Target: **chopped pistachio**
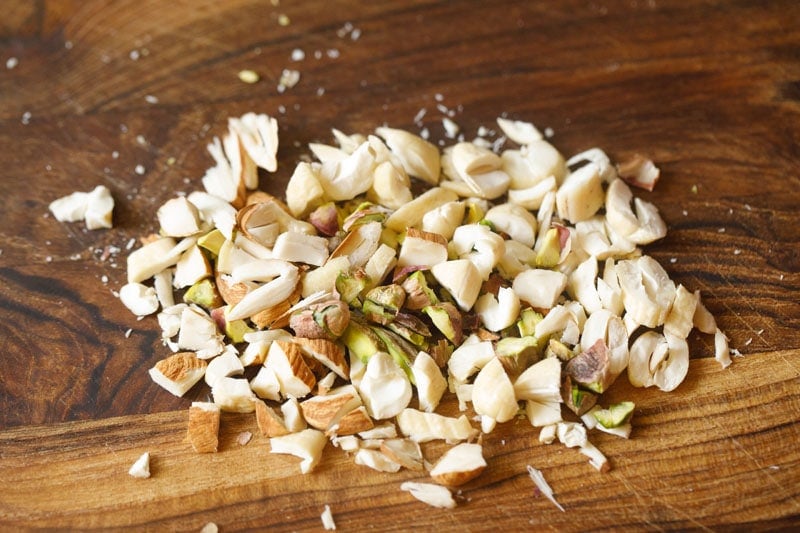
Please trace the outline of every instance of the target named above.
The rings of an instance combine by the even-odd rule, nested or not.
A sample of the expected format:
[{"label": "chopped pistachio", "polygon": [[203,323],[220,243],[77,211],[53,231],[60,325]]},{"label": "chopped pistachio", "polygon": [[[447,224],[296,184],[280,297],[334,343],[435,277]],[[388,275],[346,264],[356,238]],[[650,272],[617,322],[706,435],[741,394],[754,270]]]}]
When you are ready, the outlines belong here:
[{"label": "chopped pistachio", "polygon": [[570,376],[565,376],[561,391],[562,399],[567,407],[577,415],[581,416],[595,406],[597,399],[597,394],[583,389],[573,382]]},{"label": "chopped pistachio", "polygon": [[613,381],[615,377],[610,371],[610,361],[608,355],[608,350],[603,340],[601,338],[589,348],[567,362],[565,369],[566,373],[572,377],[576,382],[593,391],[599,393],[604,392]]},{"label": "chopped pistachio", "polygon": [[365,298],[391,311],[397,312],[404,304],[406,297],[406,293],[402,286],[395,284],[391,284],[375,287],[366,293]]},{"label": "chopped pistachio", "polygon": [[376,353],[380,351],[386,351],[386,348],[382,341],[371,328],[354,320],[351,320],[340,339],[347,347],[350,352],[361,361],[365,363]]},{"label": "chopped pistachio", "polygon": [[358,270],[351,272],[341,271],[336,278],[335,287],[340,296],[343,301],[360,308],[361,302],[360,295],[367,285],[369,281],[366,275],[363,271]]},{"label": "chopped pistachio", "polygon": [[412,384],[415,383],[412,368],[413,361],[418,351],[415,347],[399,335],[383,328],[377,327],[372,327],[373,331],[386,347],[389,354],[405,373],[408,377]]},{"label": "chopped pistachio", "polygon": [[220,249],[225,241],[225,237],[219,229],[215,229],[198,238],[197,245],[210,253],[214,257],[218,256]]},{"label": "chopped pistachio", "polygon": [[484,220],[485,212],[481,205],[476,202],[466,202],[466,212],[464,222],[464,224],[469,224],[478,223],[483,220]]},{"label": "chopped pistachio", "polygon": [[210,279],[206,278],[195,283],[186,291],[183,298],[185,303],[194,303],[208,310],[216,308],[225,304],[217,290],[214,282]]},{"label": "chopped pistachio", "polygon": [[536,256],[536,266],[542,268],[552,268],[559,264],[561,253],[561,243],[558,229],[553,227],[546,232]]},{"label": "chopped pistachio", "polygon": [[310,213],[307,220],[315,227],[320,234],[330,237],[334,236],[340,230],[339,213],[334,202],[329,202],[319,206]]},{"label": "chopped pistachio", "polygon": [[518,375],[532,363],[538,360],[540,356],[540,348],[538,340],[534,337],[530,336],[524,337],[508,337],[502,338],[495,344],[495,351],[496,355],[503,365],[508,374],[514,376]]},{"label": "chopped pistachio", "polygon": [[439,299],[434,292],[428,285],[427,281],[423,272],[418,270],[411,274],[403,281],[401,286],[407,294],[405,305],[410,310],[420,310],[427,306],[435,305],[439,303]]},{"label": "chopped pistachio", "polygon": [[593,411],[593,415],[599,424],[606,428],[615,428],[627,423],[631,419],[635,405],[632,401],[624,401],[616,404],[613,404],[606,409],[600,409]]},{"label": "chopped pistachio", "polygon": [[565,344],[555,339],[550,339],[544,354],[545,357],[556,357],[565,362],[570,360],[575,357],[576,354]]},{"label": "chopped pistachio", "polygon": [[536,325],[544,318],[542,314],[537,312],[527,306],[526,308],[521,309],[519,318],[517,322],[517,326],[520,336],[533,336],[534,334]]},{"label": "chopped pistachio", "polygon": [[463,337],[462,326],[462,319],[461,314],[457,308],[451,303],[447,302],[443,302],[436,305],[429,305],[421,310],[430,318],[434,325],[445,337],[456,345],[460,344]]},{"label": "chopped pistachio", "polygon": [[364,316],[368,321],[383,325],[389,325],[394,319],[394,313],[388,310],[381,305],[371,300],[367,299],[363,302],[361,310]]},{"label": "chopped pistachio", "polygon": [[426,335],[417,332],[407,326],[396,321],[394,321],[385,325],[389,330],[399,335],[421,349],[426,349],[428,344]]}]

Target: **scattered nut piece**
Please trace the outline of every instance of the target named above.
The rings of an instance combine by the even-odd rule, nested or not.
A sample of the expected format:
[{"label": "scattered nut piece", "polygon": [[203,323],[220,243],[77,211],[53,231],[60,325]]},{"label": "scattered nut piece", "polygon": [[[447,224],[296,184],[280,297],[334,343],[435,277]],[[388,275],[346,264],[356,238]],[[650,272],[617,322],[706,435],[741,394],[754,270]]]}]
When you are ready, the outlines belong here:
[{"label": "scattered nut piece", "polygon": [[261,79],[258,73],[252,70],[245,69],[238,72],[238,78],[243,82],[248,84],[252,84],[256,83]]},{"label": "scattered nut piece", "polygon": [[336,525],[334,521],[330,506],[326,504],[323,511],[321,515],[321,520],[323,524],[324,530],[336,530]]},{"label": "scattered nut piece", "polygon": [[439,459],[430,472],[431,477],[438,483],[449,486],[460,486],[475,478],[486,468],[487,464],[483,456],[483,451],[481,444],[462,443],[451,448]]},{"label": "scattered nut piece", "polygon": [[204,402],[193,402],[189,410],[188,435],[192,447],[196,452],[201,453],[217,452],[218,448],[218,437],[220,418],[220,407],[214,403]]},{"label": "scattered nut piece", "polygon": [[323,433],[314,429],[306,429],[299,432],[277,437],[270,438],[271,453],[294,455],[302,459],[300,466],[301,473],[306,474],[311,472],[317,465],[322,455],[322,451],[325,446],[327,439]]},{"label": "scattered nut piece", "polygon": [[136,460],[130,468],[128,473],[133,477],[138,478],[149,478],[151,474],[150,471],[150,452],[145,452]]},{"label": "scattered nut piece", "polygon": [[555,500],[552,489],[546,481],[541,471],[536,469],[529,465],[526,467],[532,480],[540,492],[558,508],[563,512],[566,510]]},{"label": "scattered nut piece", "polygon": [[451,509],[456,507],[456,503],[450,490],[443,486],[430,483],[423,483],[407,481],[401,484],[401,490],[407,491],[418,500],[434,507]]}]

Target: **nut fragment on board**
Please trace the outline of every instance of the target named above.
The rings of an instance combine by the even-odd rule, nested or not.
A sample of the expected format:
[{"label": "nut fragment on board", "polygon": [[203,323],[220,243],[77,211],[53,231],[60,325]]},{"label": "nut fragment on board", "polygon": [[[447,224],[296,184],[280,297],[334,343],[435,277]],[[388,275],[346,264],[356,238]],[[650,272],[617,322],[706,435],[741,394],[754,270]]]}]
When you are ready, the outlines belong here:
[{"label": "nut fragment on board", "polygon": [[128,472],[132,477],[144,479],[151,477],[150,466],[150,452],[145,452],[133,463]]},{"label": "nut fragment on board", "polygon": [[487,464],[483,456],[483,450],[481,444],[471,443],[461,443],[446,451],[430,471],[431,477],[438,483],[449,486],[460,486],[475,478],[486,468]]},{"label": "nut fragment on board", "polygon": [[109,189],[103,185],[99,185],[89,192],[76,192],[53,201],[49,205],[49,209],[55,218],[61,222],[74,222],[83,220],[89,230],[113,227],[112,221],[114,201]]},{"label": "nut fragment on board", "polygon": [[456,507],[456,502],[453,497],[451,491],[447,488],[437,484],[416,482],[407,481],[401,484],[401,490],[409,492],[415,498],[422,502],[434,507],[451,509]]},{"label": "nut fragment on board", "polygon": [[220,407],[214,403],[206,402],[193,402],[189,410],[188,437],[193,449],[199,453],[205,453],[216,452],[218,449],[218,438],[220,419]]},{"label": "nut fragment on board", "polygon": [[326,504],[322,513],[321,514],[321,519],[323,526],[325,530],[336,530],[336,526],[331,510],[330,506]]}]

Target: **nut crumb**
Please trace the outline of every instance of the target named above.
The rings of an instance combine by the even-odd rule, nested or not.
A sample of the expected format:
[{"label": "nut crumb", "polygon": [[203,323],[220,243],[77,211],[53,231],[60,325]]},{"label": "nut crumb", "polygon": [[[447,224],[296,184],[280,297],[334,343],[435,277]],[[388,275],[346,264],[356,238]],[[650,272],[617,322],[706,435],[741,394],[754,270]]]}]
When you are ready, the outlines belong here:
[{"label": "nut crumb", "polygon": [[238,78],[243,82],[248,84],[252,84],[256,83],[260,81],[260,77],[258,73],[252,70],[246,69],[239,71]]},{"label": "nut crumb", "polygon": [[291,22],[289,17],[285,14],[280,14],[278,17],[278,23],[279,25],[284,27],[289,26]]},{"label": "nut crumb", "polygon": [[300,72],[296,70],[290,69],[283,69],[279,82],[277,89],[279,93],[283,92],[287,89],[294,87],[298,83],[300,79]]},{"label": "nut crumb", "polygon": [[326,504],[324,507],[324,511],[321,515],[321,519],[325,530],[336,530],[336,526],[331,512],[330,506]]},{"label": "nut crumb", "polygon": [[128,473],[133,477],[143,479],[151,477],[150,466],[150,452],[145,452],[138,458],[130,468]]}]

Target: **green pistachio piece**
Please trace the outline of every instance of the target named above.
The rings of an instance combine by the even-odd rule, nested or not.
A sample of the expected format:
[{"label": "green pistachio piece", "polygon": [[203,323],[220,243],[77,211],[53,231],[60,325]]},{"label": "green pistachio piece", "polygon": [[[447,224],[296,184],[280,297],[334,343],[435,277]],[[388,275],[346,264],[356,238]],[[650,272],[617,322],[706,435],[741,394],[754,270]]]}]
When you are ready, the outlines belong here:
[{"label": "green pistachio piece", "polygon": [[550,228],[545,235],[540,248],[537,254],[535,262],[537,267],[544,268],[552,268],[559,264],[561,252],[560,236],[557,228]]},{"label": "green pistachio piece", "polygon": [[418,351],[414,346],[400,336],[386,329],[378,327],[372,327],[373,331],[386,347],[389,354],[407,375],[412,384],[416,384],[414,376],[411,367]]},{"label": "green pistachio piece", "polygon": [[373,329],[356,321],[351,320],[340,339],[352,354],[359,358],[362,362],[367,363],[371,356],[380,351],[386,351],[386,347],[381,340],[375,333]]},{"label": "green pistachio piece", "polygon": [[533,363],[540,359],[541,350],[537,338],[530,336],[524,337],[506,337],[499,340],[495,345],[495,353],[509,375],[518,375]]},{"label": "green pistachio piece", "polygon": [[207,309],[213,309],[225,304],[216,288],[215,283],[210,279],[206,278],[193,284],[184,294],[183,299],[185,303],[193,303]]},{"label": "green pistachio piece", "polygon": [[343,271],[338,274],[335,284],[336,290],[340,296],[341,300],[356,307],[361,307],[361,301],[359,296],[366,287],[369,281],[365,273],[359,269],[351,273]]},{"label": "green pistachio piece", "polygon": [[555,339],[550,339],[544,354],[545,357],[558,357],[562,361],[566,362],[574,358],[576,354],[566,345]]},{"label": "green pistachio piece", "polygon": [[485,212],[481,207],[474,202],[468,202],[466,206],[466,210],[464,224],[470,224],[477,223],[484,220]]},{"label": "green pistachio piece", "polygon": [[214,229],[199,238],[197,242],[198,246],[206,250],[214,257],[218,255],[221,247],[225,241],[225,238],[219,229]]},{"label": "green pistachio piece", "polygon": [[394,313],[386,310],[383,306],[371,300],[367,299],[362,303],[362,312],[364,316],[368,321],[383,325],[390,324],[394,319]]},{"label": "green pistachio piece", "polygon": [[635,405],[632,401],[625,401],[612,405],[605,409],[601,409],[597,410],[592,413],[599,424],[606,428],[613,428],[618,427],[628,422],[632,416]]},{"label": "green pistachio piece", "polygon": [[457,308],[452,304],[448,302],[443,302],[436,305],[431,305],[421,309],[431,320],[436,328],[449,340],[459,346],[463,336],[461,315]]},{"label": "green pistachio piece", "polygon": [[520,336],[533,336],[534,334],[536,325],[543,319],[543,315],[528,307],[521,310],[519,318],[517,322],[517,326]]},{"label": "green pistachio piece", "polygon": [[406,308],[410,310],[420,310],[427,306],[437,305],[439,300],[435,293],[429,286],[423,272],[418,270],[412,273],[403,281],[401,286],[407,294],[405,302]]},{"label": "green pistachio piece", "polygon": [[242,319],[238,320],[226,321],[225,328],[225,333],[232,343],[236,344],[244,342],[244,338],[245,334],[255,331],[253,328],[249,327],[246,321]]},{"label": "green pistachio piece", "polygon": [[366,293],[365,298],[391,311],[397,312],[404,305],[406,298],[406,293],[402,286],[395,284],[377,286]]},{"label": "green pistachio piece", "polygon": [[577,415],[581,416],[591,409],[596,403],[597,399],[597,395],[593,393],[580,388],[569,376],[566,376],[562,387],[562,398],[567,407]]}]

